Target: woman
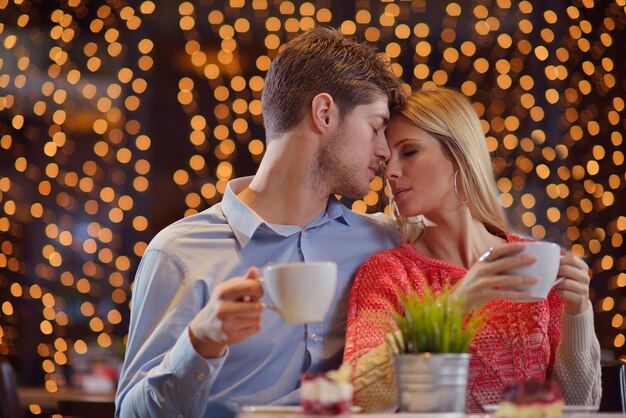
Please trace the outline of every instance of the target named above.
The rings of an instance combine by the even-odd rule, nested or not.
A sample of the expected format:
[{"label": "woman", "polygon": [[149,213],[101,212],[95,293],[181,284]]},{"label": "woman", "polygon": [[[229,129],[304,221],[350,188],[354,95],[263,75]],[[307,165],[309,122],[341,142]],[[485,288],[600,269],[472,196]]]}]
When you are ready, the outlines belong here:
[{"label": "woman", "polygon": [[597,404],[600,397],[600,349],[593,327],[593,315],[589,297],[589,277],[587,265],[578,256],[562,251],[559,273],[565,279],[552,289],[546,300],[533,303],[515,303],[530,297],[525,291],[506,290],[509,286],[536,282],[535,278],[502,274],[504,270],[534,262],[533,257],[516,255],[524,246],[524,239],[508,232],[502,209],[497,198],[491,162],[480,123],[470,103],[464,95],[450,89],[438,88],[414,93],[400,112],[392,117],[385,133],[392,153],[384,173],[393,194],[392,205],[403,243],[400,247],[373,255],[361,268],[352,289],[349,304],[347,338],[344,361],[354,367],[355,401],[370,412],[396,410],[397,401],[390,357],[384,343],[388,327],[382,318],[389,317],[389,305],[400,311],[397,292],[413,290],[421,293],[427,284],[436,292],[453,286],[453,293],[466,298],[468,313],[486,307],[487,321],[470,348],[472,355],[466,401],[467,412],[482,412],[481,406],[500,403],[503,385],[521,380],[552,378],[558,382],[568,404]]}]

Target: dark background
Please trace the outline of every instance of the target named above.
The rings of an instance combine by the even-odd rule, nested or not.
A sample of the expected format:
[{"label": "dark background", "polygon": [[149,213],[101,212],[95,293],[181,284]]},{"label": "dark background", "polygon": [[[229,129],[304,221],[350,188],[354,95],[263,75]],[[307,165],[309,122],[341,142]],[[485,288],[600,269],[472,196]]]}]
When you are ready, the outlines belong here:
[{"label": "dark background", "polygon": [[[24,1],[20,5],[0,1],[0,314],[0,355],[11,359],[23,384],[53,387],[69,384],[73,371],[94,358],[122,359],[133,275],[147,242],[165,225],[217,203],[227,179],[253,174],[262,154],[257,151],[265,135],[259,113],[260,81],[279,46],[313,24],[332,26],[374,43],[391,58],[395,71],[413,88],[434,83],[458,88],[470,96],[485,128],[503,201],[514,232],[555,242],[584,257],[593,271],[591,296],[596,317],[596,330],[607,358],[625,355],[626,276],[622,234],[626,231],[624,149],[626,6],[623,1],[530,3],[526,1],[392,2],[368,1],[316,2],[240,1],[147,2],[131,1]],[[379,179],[363,201],[344,202],[356,210],[384,210],[386,198]]]}]

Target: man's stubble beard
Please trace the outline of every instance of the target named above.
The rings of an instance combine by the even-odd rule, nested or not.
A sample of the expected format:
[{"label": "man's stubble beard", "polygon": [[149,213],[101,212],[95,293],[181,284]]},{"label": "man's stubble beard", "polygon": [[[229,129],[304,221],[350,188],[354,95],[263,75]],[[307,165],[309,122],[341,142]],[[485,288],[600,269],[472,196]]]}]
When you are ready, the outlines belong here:
[{"label": "man's stubble beard", "polygon": [[314,159],[310,170],[311,174],[309,177],[313,187],[317,190],[324,190],[331,194],[338,194],[353,199],[362,198],[369,190],[369,184],[364,184],[358,177],[358,169],[345,163],[347,161],[342,161],[341,156],[349,155],[348,150],[348,142],[344,128],[342,126],[333,136],[318,152]]}]

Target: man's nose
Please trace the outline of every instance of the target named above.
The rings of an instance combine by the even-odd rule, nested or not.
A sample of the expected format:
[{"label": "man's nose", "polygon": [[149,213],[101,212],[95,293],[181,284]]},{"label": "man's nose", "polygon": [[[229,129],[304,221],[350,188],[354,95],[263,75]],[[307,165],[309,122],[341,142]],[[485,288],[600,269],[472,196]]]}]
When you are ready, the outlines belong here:
[{"label": "man's nose", "polygon": [[387,142],[385,135],[379,135],[378,140],[377,138],[375,149],[375,153],[376,157],[383,161],[388,161],[391,155],[390,149]]}]

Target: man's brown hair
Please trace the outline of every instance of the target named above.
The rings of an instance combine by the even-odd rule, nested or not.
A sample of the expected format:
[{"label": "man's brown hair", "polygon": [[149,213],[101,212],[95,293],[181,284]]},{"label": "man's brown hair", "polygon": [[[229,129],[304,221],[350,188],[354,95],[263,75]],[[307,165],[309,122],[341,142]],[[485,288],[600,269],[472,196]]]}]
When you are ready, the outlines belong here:
[{"label": "man's brown hair", "polygon": [[375,94],[381,94],[387,96],[391,111],[403,106],[404,97],[400,79],[393,74],[388,64],[373,47],[364,43],[359,43],[336,30],[325,28],[315,28],[304,33],[288,42],[272,63],[266,77],[262,98],[263,113],[267,139],[271,139],[281,136],[301,120],[316,95],[320,93],[329,93],[339,107],[342,117],[359,105],[373,102]]}]

